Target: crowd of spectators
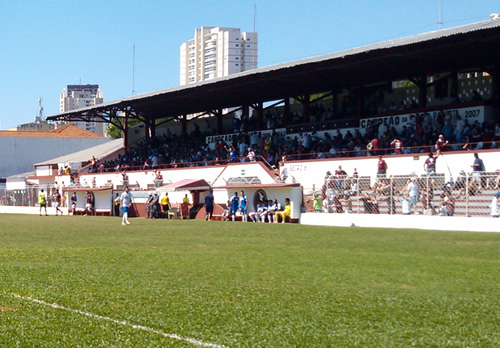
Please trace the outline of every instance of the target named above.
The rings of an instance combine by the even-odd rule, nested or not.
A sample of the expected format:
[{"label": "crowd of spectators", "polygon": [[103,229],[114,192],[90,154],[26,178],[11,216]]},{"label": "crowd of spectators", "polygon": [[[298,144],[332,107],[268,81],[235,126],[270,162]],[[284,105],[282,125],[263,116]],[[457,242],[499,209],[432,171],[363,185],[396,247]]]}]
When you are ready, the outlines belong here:
[{"label": "crowd of spectators", "polygon": [[[266,116],[267,131],[272,130],[271,134],[262,134],[249,125],[255,125],[247,119],[235,119],[232,139],[226,142],[219,140],[212,149],[206,142],[206,137],[212,135],[208,126],[203,133],[197,123],[189,135],[183,138],[179,135],[169,131],[153,139],[144,139],[115,159],[91,165],[91,171],[95,172],[133,170],[148,170],[152,169],[216,165],[230,162],[264,160],[272,166],[278,166],[280,161],[306,159],[318,159],[342,157],[355,157],[377,155],[424,153],[435,151],[435,147],[441,135],[448,143],[441,150],[456,150],[487,149],[491,147],[500,147],[500,124],[472,122],[459,116],[453,117],[450,112],[441,112],[434,118],[428,112],[412,114],[400,131],[382,124],[373,124],[365,129],[355,128],[354,133],[349,130],[343,133],[339,128],[332,132],[320,131],[302,132],[289,136],[278,133],[273,130],[281,126],[282,119],[269,112]],[[311,109],[315,118],[320,121],[328,117],[330,111],[320,107],[316,107]],[[295,123],[289,125],[300,124],[301,116],[293,113],[290,120]]]}]

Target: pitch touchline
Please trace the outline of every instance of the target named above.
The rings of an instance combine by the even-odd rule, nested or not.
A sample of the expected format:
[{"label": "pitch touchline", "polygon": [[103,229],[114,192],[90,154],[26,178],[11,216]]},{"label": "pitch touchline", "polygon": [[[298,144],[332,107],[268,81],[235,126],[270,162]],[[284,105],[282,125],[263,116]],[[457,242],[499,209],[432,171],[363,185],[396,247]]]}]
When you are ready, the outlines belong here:
[{"label": "pitch touchline", "polygon": [[71,312],[87,316],[96,319],[104,320],[125,326],[128,326],[140,330],[154,333],[169,338],[188,342],[199,346],[217,348],[228,348],[227,346],[210,343],[205,342],[191,338],[185,337],[175,334],[166,333],[160,330],[155,329],[141,325],[137,325],[130,323],[126,321],[122,321],[88,312],[75,309],[68,308],[54,303],[50,303],[40,300],[26,296],[22,296],[18,294],[11,294],[20,299],[29,301],[46,306]]}]

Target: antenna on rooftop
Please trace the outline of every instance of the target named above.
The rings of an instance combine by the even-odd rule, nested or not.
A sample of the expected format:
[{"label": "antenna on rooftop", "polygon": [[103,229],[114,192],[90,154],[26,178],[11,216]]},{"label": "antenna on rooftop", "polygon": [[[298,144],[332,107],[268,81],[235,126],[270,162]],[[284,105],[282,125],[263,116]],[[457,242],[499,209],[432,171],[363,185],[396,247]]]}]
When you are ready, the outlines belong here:
[{"label": "antenna on rooftop", "polygon": [[438,23],[439,25],[439,29],[442,29],[443,21],[442,14],[443,16],[442,9],[442,0],[439,0],[439,19]]},{"label": "antenna on rooftop", "polygon": [[257,9],[256,2],[254,2],[254,12],[253,31],[254,35],[253,42],[253,69],[255,69],[257,68],[255,60],[256,59],[255,55],[256,39],[256,11]]},{"label": "antenna on rooftop", "polygon": [[132,95],[134,95],[135,91],[135,58],[135,42],[133,45],[133,60],[132,82]]},{"label": "antenna on rooftop", "polygon": [[39,112],[37,116],[35,116],[35,123],[38,123],[43,121],[44,115],[44,109],[42,105],[43,98],[40,97],[38,100],[39,102]]}]

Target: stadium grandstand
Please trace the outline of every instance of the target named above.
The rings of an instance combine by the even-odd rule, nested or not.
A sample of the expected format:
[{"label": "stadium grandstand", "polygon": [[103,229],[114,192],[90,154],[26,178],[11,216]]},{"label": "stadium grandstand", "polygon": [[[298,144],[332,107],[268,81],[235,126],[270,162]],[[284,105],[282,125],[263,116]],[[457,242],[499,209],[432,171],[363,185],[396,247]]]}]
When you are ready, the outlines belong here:
[{"label": "stadium grandstand", "polygon": [[[387,221],[387,214],[398,218],[397,226],[423,227],[442,224],[449,229],[480,229],[499,231],[498,227],[475,223],[465,225],[460,218],[490,216],[489,204],[499,186],[500,150],[500,68],[498,61],[500,50],[500,20],[489,21],[436,31],[330,54],[248,71],[222,78],[130,97],[48,117],[53,121],[78,121],[91,119],[110,124],[123,132],[122,146],[104,155],[95,154],[96,160],[80,159],[74,170],[67,173],[64,168],[71,159],[55,159],[41,164],[37,170],[56,181],[69,183],[65,191],[88,188],[107,192],[104,198],[122,190],[124,185],[134,186],[137,197],[146,200],[148,192],[169,183],[175,194],[189,192],[193,205],[193,217],[196,216],[195,204],[202,210],[202,199],[207,189],[191,189],[174,184],[186,179],[203,180],[215,190],[216,202],[223,206],[234,190],[249,192],[254,209],[262,194],[282,200],[291,194],[293,203],[292,220],[309,223],[379,226],[396,226],[396,220]],[[434,158],[434,167],[429,168],[427,158]],[[436,218],[454,215],[444,223]],[[139,125],[129,127],[130,120],[139,121]],[[478,171],[476,157],[484,164]],[[417,199],[412,190],[417,187]],[[108,211],[106,203],[101,210]],[[33,181],[40,175],[36,172]]]}]

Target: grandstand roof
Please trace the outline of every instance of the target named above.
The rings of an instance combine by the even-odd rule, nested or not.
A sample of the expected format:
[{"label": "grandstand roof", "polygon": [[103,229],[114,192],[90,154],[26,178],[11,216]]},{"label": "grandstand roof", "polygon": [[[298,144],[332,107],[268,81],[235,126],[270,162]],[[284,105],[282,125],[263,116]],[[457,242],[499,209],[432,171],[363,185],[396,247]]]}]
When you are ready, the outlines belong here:
[{"label": "grandstand roof", "polygon": [[50,165],[54,164],[63,163],[80,163],[89,161],[94,155],[97,159],[105,157],[110,154],[124,147],[123,143],[123,139],[117,139],[93,147],[69,154],[34,164],[36,166]]},{"label": "grandstand roof", "polygon": [[70,124],[68,124],[56,129],[49,131],[0,131],[0,137],[18,137],[41,138],[97,138],[102,139],[104,137],[95,133],[85,130]]},{"label": "grandstand roof", "polygon": [[453,68],[459,71],[484,71],[497,64],[500,53],[500,20],[490,20],[482,22],[440,30],[310,58],[256,69],[216,79],[129,97],[119,100],[55,115],[47,119],[84,120],[88,117],[100,117],[104,123],[119,118],[117,111],[128,110],[151,120],[244,105],[253,103],[280,100],[285,98],[353,87],[358,87],[378,83],[449,71]]}]

